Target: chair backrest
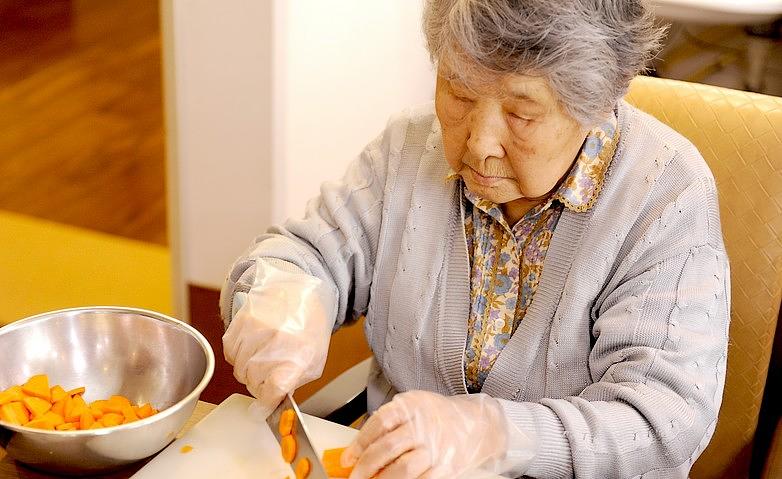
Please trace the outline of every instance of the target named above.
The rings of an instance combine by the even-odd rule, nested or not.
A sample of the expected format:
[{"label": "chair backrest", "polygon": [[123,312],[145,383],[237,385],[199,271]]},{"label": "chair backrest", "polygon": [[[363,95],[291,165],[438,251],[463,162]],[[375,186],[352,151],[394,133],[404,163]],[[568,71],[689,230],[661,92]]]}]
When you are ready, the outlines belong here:
[{"label": "chair backrest", "polygon": [[713,478],[748,478],[750,461],[782,297],[782,98],[742,92],[710,86],[638,76],[633,82],[626,100],[670,126],[692,141],[707,161],[716,179],[719,196],[723,234],[731,266],[732,305],[727,377],[723,402],[716,431],[709,446],[694,466],[690,476],[694,479]]}]

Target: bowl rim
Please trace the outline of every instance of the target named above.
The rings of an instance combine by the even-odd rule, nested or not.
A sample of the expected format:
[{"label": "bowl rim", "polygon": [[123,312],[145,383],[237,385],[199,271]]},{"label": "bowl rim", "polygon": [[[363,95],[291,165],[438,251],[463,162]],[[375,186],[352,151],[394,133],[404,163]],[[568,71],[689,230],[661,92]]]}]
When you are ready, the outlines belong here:
[{"label": "bowl rim", "polygon": [[118,431],[127,431],[140,428],[175,414],[181,406],[198,398],[211,380],[214,373],[215,365],[214,352],[206,338],[196,329],[183,321],[158,312],[141,308],[118,306],[82,306],[51,311],[42,313],[15,321],[0,328],[0,335],[19,329],[25,326],[63,313],[86,312],[105,312],[132,313],[137,314],[172,325],[189,333],[196,339],[206,356],[206,369],[201,379],[194,389],[182,399],[154,415],[131,423],[91,430],[65,431],[48,430],[15,425],[0,420],[0,427],[19,432],[52,435],[60,438],[67,437],[102,436]]}]

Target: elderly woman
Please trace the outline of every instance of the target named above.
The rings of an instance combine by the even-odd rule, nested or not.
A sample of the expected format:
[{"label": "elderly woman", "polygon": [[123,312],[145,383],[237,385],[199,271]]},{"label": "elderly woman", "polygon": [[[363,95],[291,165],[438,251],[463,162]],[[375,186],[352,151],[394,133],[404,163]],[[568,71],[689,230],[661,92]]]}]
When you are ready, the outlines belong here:
[{"label": "elderly woman", "polygon": [[267,414],[287,392],[321,375],[331,331],[365,314],[365,332],[377,366],[369,379],[368,408],[374,412],[341,460],[354,467],[351,478],[450,478],[479,467],[510,477],[684,477],[709,441],[716,424],[725,376],[729,311],[729,269],[722,239],[714,179],[701,156],[685,138],[621,100],[630,82],[656,50],[661,34],[643,0],[428,0],[423,22],[428,48],[438,71],[435,103],[397,115],[354,161],[341,181],[323,184],[320,196],[310,202],[305,217],[268,230],[234,266],[222,293],[222,311],[228,327],[224,340],[227,359]]}]

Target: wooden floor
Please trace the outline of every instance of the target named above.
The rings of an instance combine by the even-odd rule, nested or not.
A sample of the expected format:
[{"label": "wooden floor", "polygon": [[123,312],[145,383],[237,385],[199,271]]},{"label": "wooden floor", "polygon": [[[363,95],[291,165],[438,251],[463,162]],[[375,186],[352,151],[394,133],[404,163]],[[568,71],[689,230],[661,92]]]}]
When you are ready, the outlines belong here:
[{"label": "wooden floor", "polygon": [[166,245],[165,181],[158,0],[0,0],[0,209],[6,210],[149,242]]}]

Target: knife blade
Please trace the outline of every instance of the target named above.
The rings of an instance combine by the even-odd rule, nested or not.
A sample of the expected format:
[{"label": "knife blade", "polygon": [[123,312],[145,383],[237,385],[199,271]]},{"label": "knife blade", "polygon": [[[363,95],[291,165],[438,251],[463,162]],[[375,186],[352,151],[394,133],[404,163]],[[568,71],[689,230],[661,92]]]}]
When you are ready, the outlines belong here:
[{"label": "knife blade", "polygon": [[289,393],[266,420],[278,444],[280,444],[282,437],[279,430],[279,426],[280,418],[283,412],[290,409],[294,411],[296,420],[294,425],[295,437],[297,443],[296,454],[293,462],[290,466],[295,467],[302,458],[308,458],[310,465],[310,472],[307,479],[329,479],[316,451],[313,446],[305,424],[302,418],[302,414],[292,396]]}]

